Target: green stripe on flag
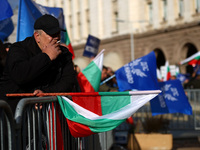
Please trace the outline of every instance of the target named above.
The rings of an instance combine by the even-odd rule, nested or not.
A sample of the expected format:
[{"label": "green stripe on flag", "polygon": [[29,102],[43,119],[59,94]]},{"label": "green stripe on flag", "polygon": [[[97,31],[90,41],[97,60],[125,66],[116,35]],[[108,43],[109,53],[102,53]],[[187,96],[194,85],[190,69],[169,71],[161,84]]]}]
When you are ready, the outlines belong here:
[{"label": "green stripe on flag", "polygon": [[[101,81],[96,79],[101,79],[101,71],[97,65],[92,61],[82,72],[90,83],[95,90],[97,92],[99,88],[100,82]],[[94,77],[95,74],[95,79]]]},{"label": "green stripe on flag", "polygon": [[102,111],[102,115],[105,115],[120,109],[121,108],[129,104],[130,104],[131,100],[130,101],[130,96],[125,96],[126,95],[122,96],[101,96],[101,103]]},{"label": "green stripe on flag", "polygon": [[77,113],[74,109],[67,101],[61,99],[63,98],[59,96],[57,96],[58,100],[59,103],[62,111],[65,117],[70,120],[76,122],[83,124],[89,127],[92,132],[97,132],[95,133],[102,132],[103,132],[111,130],[115,128],[123,122],[126,120],[124,119],[118,120],[104,119],[92,120],[88,119]]},{"label": "green stripe on flag", "polygon": [[68,46],[70,43],[70,41],[67,30],[66,31],[66,35],[65,33],[66,39],[66,45]]},{"label": "green stripe on flag", "polygon": [[124,92],[98,92],[100,96],[117,96],[130,95],[129,92],[130,91],[126,91]]}]

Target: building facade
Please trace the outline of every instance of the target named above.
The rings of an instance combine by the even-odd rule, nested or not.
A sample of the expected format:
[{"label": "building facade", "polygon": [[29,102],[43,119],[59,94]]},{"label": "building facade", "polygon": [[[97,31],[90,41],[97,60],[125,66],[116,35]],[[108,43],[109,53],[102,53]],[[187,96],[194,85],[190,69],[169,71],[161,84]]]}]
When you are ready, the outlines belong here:
[{"label": "building facade", "polygon": [[[101,41],[99,51],[102,49],[106,49],[104,59],[104,65],[112,67],[115,70],[134,59],[138,58],[154,50],[156,52],[158,68],[163,65],[167,59],[170,65],[178,64],[182,60],[197,52],[200,48],[199,40],[200,36],[200,0],[94,0],[36,0],[36,2],[46,6],[55,7],[62,7],[64,11],[66,25],[72,46],[73,46],[76,57],[74,61],[77,64],[83,69],[88,64],[90,60],[82,55],[83,53],[88,34],[98,37]],[[189,72],[191,68],[185,66],[181,66],[181,72]]]}]

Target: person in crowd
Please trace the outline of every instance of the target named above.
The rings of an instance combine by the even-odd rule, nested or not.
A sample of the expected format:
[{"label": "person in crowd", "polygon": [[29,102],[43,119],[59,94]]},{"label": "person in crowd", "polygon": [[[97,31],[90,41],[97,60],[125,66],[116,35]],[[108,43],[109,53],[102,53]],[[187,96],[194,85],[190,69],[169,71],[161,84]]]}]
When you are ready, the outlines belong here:
[{"label": "person in crowd", "polygon": [[200,89],[200,65],[198,65],[194,68],[194,72],[192,73],[192,77],[188,82],[184,84],[184,88],[195,89]]},{"label": "person in crowd", "polygon": [[6,50],[4,46],[4,45],[0,39],[0,78],[2,76],[5,65],[7,54]]},{"label": "person in crowd", "polygon": [[81,71],[81,70],[79,66],[75,64],[74,67],[75,72],[76,70],[77,76]]},{"label": "person in crowd", "polygon": [[8,52],[10,47],[11,47],[12,44],[9,42],[3,44],[6,51],[7,52]]},{"label": "person in crowd", "polygon": [[[99,92],[114,92],[118,91],[116,87],[114,87],[110,86],[114,84],[110,84],[110,85],[107,83],[102,84],[99,88]],[[103,67],[101,77],[101,82],[108,78],[109,77],[110,77],[111,73],[109,76],[109,73],[108,75],[109,71],[108,67],[104,66]],[[112,81],[114,79],[111,79],[111,81],[107,81],[110,83],[111,82],[114,82]]]},{"label": "person in crowd", "polygon": [[60,34],[62,30],[59,26],[58,20],[54,17],[46,14],[37,19],[34,24],[34,33],[32,37],[27,37],[24,41],[13,43],[10,48],[7,57],[7,59],[3,75],[0,81],[0,99],[7,101],[10,105],[14,113],[15,107],[19,100],[19,98],[6,97],[6,94],[11,93],[32,93],[37,96],[38,93],[49,92],[71,92],[74,87],[75,81],[76,80],[74,68],[72,60],[72,55],[67,48],[60,45]]},{"label": "person in crowd", "polygon": [[78,75],[81,71],[80,67],[78,65],[74,64],[74,68],[76,77],[76,80],[74,88],[75,90],[73,91],[77,92],[81,92],[81,91],[78,81],[77,77]]},{"label": "person in crowd", "polygon": [[[110,87],[111,87],[113,91],[117,91],[118,89],[118,87],[116,77],[114,77],[107,82],[105,83]],[[107,78],[108,78],[114,75],[115,74],[111,67],[108,67],[107,74]]]}]

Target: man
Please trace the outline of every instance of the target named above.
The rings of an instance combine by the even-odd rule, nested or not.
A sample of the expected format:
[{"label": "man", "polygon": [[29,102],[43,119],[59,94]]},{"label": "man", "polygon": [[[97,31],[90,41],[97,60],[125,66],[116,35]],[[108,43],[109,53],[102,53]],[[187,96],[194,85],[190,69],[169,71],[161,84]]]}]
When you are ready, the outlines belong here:
[{"label": "man", "polygon": [[72,54],[68,50],[68,49],[60,45],[60,33],[63,29],[60,29],[58,20],[54,17],[50,15],[44,15],[37,19],[34,25],[35,30],[33,36],[27,38],[23,41],[12,44],[8,53],[7,58],[6,64],[2,79],[0,81],[0,99],[6,100],[10,105],[14,113],[17,104],[20,98],[14,98],[6,97],[6,93],[32,93],[36,95],[43,92],[70,92],[74,87],[75,78],[75,74],[72,61]]},{"label": "man", "polygon": [[[106,84],[108,83],[106,83],[102,84],[99,88],[99,92],[114,92],[118,91],[117,88],[111,87]],[[101,76],[101,82],[105,80],[108,76],[108,67],[104,66],[103,65]]]}]

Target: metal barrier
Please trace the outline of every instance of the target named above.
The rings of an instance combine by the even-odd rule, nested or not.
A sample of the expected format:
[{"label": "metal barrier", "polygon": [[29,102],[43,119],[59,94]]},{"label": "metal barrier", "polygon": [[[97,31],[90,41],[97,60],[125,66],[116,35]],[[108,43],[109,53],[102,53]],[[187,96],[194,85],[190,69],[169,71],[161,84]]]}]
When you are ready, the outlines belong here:
[{"label": "metal barrier", "polygon": [[87,150],[102,149],[106,143],[100,143],[99,136],[98,134],[83,138],[75,138],[71,136],[67,123],[66,119],[60,109],[60,107],[57,103],[57,97],[53,96],[54,97],[47,97],[27,98],[21,99],[16,108],[15,114],[17,139],[16,144],[17,142],[17,149],[32,149],[30,150],[40,149],[57,150],[55,149],[74,150]]},{"label": "metal barrier", "polygon": [[[164,114],[162,115],[163,119],[169,120],[168,121],[168,130],[200,130],[200,89],[185,89],[186,94],[188,98],[189,102],[192,107],[193,113],[192,115],[187,115],[179,113],[169,114]],[[133,116],[135,121],[137,122],[139,121],[144,122],[147,117],[149,117],[149,115],[151,111],[150,107],[150,103],[148,103],[145,105],[136,112]]]},{"label": "metal barrier", "polygon": [[196,130],[200,130],[200,89],[195,89],[191,90],[187,89],[188,90],[185,90],[187,94],[189,100],[193,110],[193,118],[190,118],[194,120],[194,127]]},{"label": "metal barrier", "polygon": [[62,147],[65,149],[74,150],[78,149],[79,143],[78,145],[78,140],[74,138],[71,136],[67,126],[66,119],[63,119],[64,116],[60,112],[59,114],[59,110],[57,106],[57,97],[43,97],[39,98],[25,98],[21,100],[20,101],[17,106],[15,114],[16,125],[17,139],[16,137],[17,143],[17,149],[47,149],[54,150],[59,149]]},{"label": "metal barrier", "polygon": [[[14,119],[13,118],[12,112],[8,104],[4,101],[0,101],[0,131],[1,149],[11,149],[26,149],[30,150],[39,149],[47,149],[54,150],[58,149],[73,150],[94,150],[108,149],[108,141],[106,133],[96,134],[88,137],[82,138],[75,138],[71,136],[66,120],[66,119],[63,115],[57,102],[57,97],[54,96],[50,97],[45,97],[25,98],[21,100],[18,104],[16,108]],[[185,90],[187,94],[188,98],[193,110],[193,115],[186,115],[178,113],[172,114],[168,114],[162,115],[165,119],[169,120],[168,130],[200,130],[200,90]],[[150,105],[151,104],[147,103],[133,115],[136,123],[139,119],[142,123],[148,116],[150,111]],[[5,131],[9,131],[6,134]]]},{"label": "metal barrier", "polygon": [[14,150],[16,146],[15,143],[15,128],[13,116],[10,106],[4,101],[2,100],[0,100],[0,138],[1,144],[0,149],[2,150],[6,149],[4,150]]}]

